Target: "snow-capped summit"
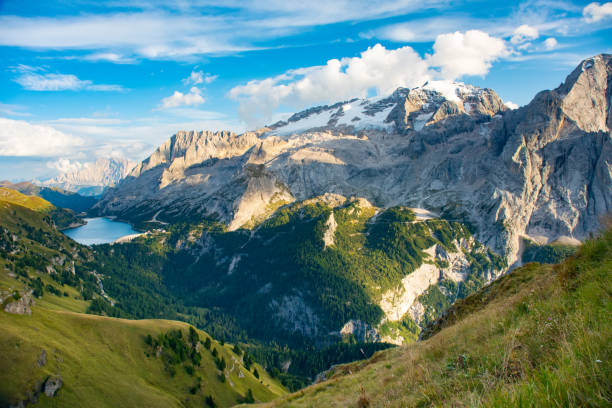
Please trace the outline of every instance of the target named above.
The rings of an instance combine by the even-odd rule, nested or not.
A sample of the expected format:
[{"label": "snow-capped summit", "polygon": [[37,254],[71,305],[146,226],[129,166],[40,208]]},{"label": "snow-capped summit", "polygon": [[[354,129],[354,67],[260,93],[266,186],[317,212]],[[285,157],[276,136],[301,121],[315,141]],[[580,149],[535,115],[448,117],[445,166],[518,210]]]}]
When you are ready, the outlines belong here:
[{"label": "snow-capped summit", "polygon": [[445,81],[429,81],[418,88],[399,88],[390,95],[385,97],[355,99],[330,105],[314,107],[295,114],[285,121],[281,121],[269,126],[267,134],[271,135],[284,136],[311,131],[321,131],[328,130],[341,133],[354,133],[359,131],[375,129],[391,133],[406,133],[410,131],[420,131],[425,127],[449,116],[463,114],[473,115],[484,114],[491,116],[508,109],[495,92],[489,89],[484,89],[459,82]]}]

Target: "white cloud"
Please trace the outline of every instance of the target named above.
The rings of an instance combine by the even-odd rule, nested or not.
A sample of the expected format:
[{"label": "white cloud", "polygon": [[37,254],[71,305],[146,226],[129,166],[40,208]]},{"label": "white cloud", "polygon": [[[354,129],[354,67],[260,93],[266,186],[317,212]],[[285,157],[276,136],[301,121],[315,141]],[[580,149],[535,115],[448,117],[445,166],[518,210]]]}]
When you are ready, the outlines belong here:
[{"label": "white cloud", "polygon": [[178,91],[176,91],[170,96],[162,99],[160,109],[175,108],[181,106],[194,106],[199,105],[205,102],[205,100],[201,94],[201,90],[196,87],[192,87],[188,93],[184,94]]},{"label": "white cloud", "polygon": [[193,70],[188,78],[183,79],[183,83],[187,85],[190,84],[197,85],[203,83],[209,84],[218,78],[218,75],[212,75],[207,73],[205,74],[201,71],[197,71]]},{"label": "white cloud", "polygon": [[78,171],[84,167],[83,163],[76,161],[72,161],[66,158],[61,158],[56,161],[51,161],[47,162],[47,167],[54,169],[61,173],[66,173]]},{"label": "white cloud", "polygon": [[[136,63],[135,59],[117,53],[109,52],[102,52],[85,55],[82,59],[86,61],[95,62],[103,61],[108,62],[119,64],[131,64]],[[77,59],[77,57],[71,57],[71,59]]]},{"label": "white cloud", "polygon": [[594,2],[587,5],[583,10],[583,15],[586,22],[591,23],[596,22],[612,17],[612,2],[608,2],[603,4],[596,2]]},{"label": "white cloud", "polygon": [[505,104],[505,106],[512,110],[517,109],[520,107],[515,103],[511,101],[507,101],[503,103]]},{"label": "white cloud", "polygon": [[486,33],[476,30],[471,30],[464,33],[459,32],[444,34],[438,36],[433,46],[434,54],[428,58],[429,64],[440,68],[442,77],[446,79],[455,79],[467,75],[472,75],[483,76],[487,74],[493,62],[501,57],[509,55],[505,42],[501,39],[490,36]]},{"label": "white cloud", "polygon": [[525,23],[514,30],[513,34],[510,40],[512,44],[519,44],[531,40],[536,40],[539,36],[539,30],[535,27],[530,26]]},{"label": "white cloud", "polygon": [[41,74],[33,72],[24,72],[13,80],[21,85],[24,89],[36,91],[52,91],[75,90],[106,91],[121,91],[124,89],[119,85],[95,84],[89,80],[82,80],[71,74],[57,74],[51,73]]},{"label": "white cloud", "polygon": [[547,50],[551,50],[557,47],[558,43],[556,39],[553,37],[549,37],[551,38],[547,38],[544,42],[544,46]]},{"label": "white cloud", "polygon": [[326,65],[290,70],[279,76],[260,80],[254,80],[230,90],[229,96],[240,101],[239,114],[250,125],[269,119],[278,106],[282,104],[296,109],[313,103],[367,96],[369,89],[375,89],[378,94],[385,94],[400,86],[415,86],[421,84],[429,78],[427,63],[410,47],[402,47],[391,51],[379,44],[369,48],[358,57],[328,60]]},{"label": "white cloud", "polygon": [[50,126],[33,125],[25,121],[13,120],[5,118],[0,118],[0,156],[33,156],[52,157],[66,154],[73,151],[84,144],[83,139],[62,132]]},{"label": "white cloud", "polygon": [[329,60],[325,65],[290,70],[278,76],[259,80],[253,80],[230,90],[229,94],[231,98],[239,101],[239,113],[249,126],[257,126],[270,119],[274,111],[281,105],[298,109],[309,105],[367,96],[372,90],[378,95],[388,94],[400,86],[411,87],[422,85],[425,81],[435,78],[456,79],[466,75],[486,75],[493,61],[507,54],[504,41],[490,36],[484,32],[472,30],[465,33],[458,32],[438,36],[434,46],[434,54],[424,59],[410,47],[406,46],[395,49],[388,49],[378,44],[362,52],[359,57],[336,59]]}]

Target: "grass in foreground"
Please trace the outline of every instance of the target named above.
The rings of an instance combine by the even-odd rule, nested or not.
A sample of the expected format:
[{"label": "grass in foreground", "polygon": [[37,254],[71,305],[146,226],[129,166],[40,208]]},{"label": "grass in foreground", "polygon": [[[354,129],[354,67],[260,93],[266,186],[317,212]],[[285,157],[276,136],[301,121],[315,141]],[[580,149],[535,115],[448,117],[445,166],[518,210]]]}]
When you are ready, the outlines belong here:
[{"label": "grass in foreground", "polygon": [[429,339],[405,347],[378,352],[370,360],[341,366],[335,369],[327,381],[274,401],[265,406],[318,407],[424,407],[428,406],[483,407],[556,407],[579,406],[606,407],[612,404],[612,229],[600,238],[586,242],[575,256],[556,266],[531,264],[516,270],[475,294],[456,304],[449,313],[424,335]]}]

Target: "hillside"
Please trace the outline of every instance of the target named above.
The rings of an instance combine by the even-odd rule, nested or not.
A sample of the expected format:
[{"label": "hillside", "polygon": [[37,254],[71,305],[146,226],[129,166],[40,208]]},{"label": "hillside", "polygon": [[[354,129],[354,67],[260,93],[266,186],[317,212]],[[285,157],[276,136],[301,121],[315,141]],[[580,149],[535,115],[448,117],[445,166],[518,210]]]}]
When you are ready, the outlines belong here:
[{"label": "hillside", "polygon": [[586,241],[575,256],[558,265],[550,266],[532,263],[514,271],[474,294],[458,302],[437,322],[424,333],[422,341],[403,347],[379,352],[369,360],[336,367],[327,373],[328,380],[262,406],[271,407],[334,407],[480,406],[493,407],[520,406],[584,406],[603,407],[612,405],[612,348],[612,228],[598,239]]},{"label": "hillside", "polygon": [[[51,205],[38,197],[28,197],[10,190],[2,190],[3,196],[20,204],[0,200],[0,355],[0,407],[40,399],[39,406],[79,406],[86,400],[88,406],[204,406],[211,397],[216,406],[229,406],[244,400],[251,393],[254,400],[265,401],[284,392],[283,388],[249,357],[237,354],[229,343],[223,346],[212,339],[210,347],[206,347],[208,334],[197,330],[199,341],[194,340],[189,324],[162,320],[136,321],[84,314],[100,309],[99,304],[112,300],[106,293],[95,268],[95,252],[74,242],[58,231],[45,211]],[[62,384],[54,397],[47,397],[46,393],[52,394],[60,379]]]},{"label": "hillside", "polygon": [[[363,199],[347,199],[338,194],[279,206],[266,220],[252,220],[253,228],[229,231],[218,223],[178,224],[166,226],[167,232],[156,232],[121,247],[103,246],[96,249],[105,288],[119,303],[107,312],[143,313],[134,306],[159,301],[168,306],[171,298],[183,300],[187,305],[221,311],[246,331],[249,337],[293,346],[314,345],[323,346],[343,341],[403,343],[416,340],[421,329],[438,316],[456,299],[465,297],[501,274],[505,266],[503,258],[489,250],[476,240],[465,225],[416,213],[407,207],[378,208]],[[164,310],[168,307],[160,304],[156,310]],[[132,289],[125,291],[126,281]]]},{"label": "hillside", "polygon": [[40,197],[32,195],[27,195],[11,188],[0,187],[0,201],[17,205],[22,206],[31,210],[49,215],[58,229],[63,229],[70,228],[84,224],[83,220],[76,216],[74,212],[68,209],[56,207],[46,200]]},{"label": "hillside", "polygon": [[12,183],[8,181],[0,181],[0,187],[4,187],[13,189],[27,195],[32,195],[40,197],[48,201],[55,206],[62,208],[69,209],[77,213],[84,212],[91,208],[97,201],[97,198],[88,196],[84,196],[74,192],[68,191],[55,187],[46,187],[37,185],[30,182],[26,182]]},{"label": "hillside", "polygon": [[[211,395],[217,406],[226,407],[241,402],[250,389],[255,400],[264,401],[283,394],[284,390],[259,365],[253,364],[248,371],[242,361],[242,357],[233,352],[230,344],[223,346],[213,340],[209,350],[204,347],[208,334],[197,331],[201,343],[197,347],[201,360],[195,365],[189,357],[183,362],[166,362],[176,355],[168,348],[152,348],[146,344],[147,336],[169,335],[180,329],[186,345],[190,326],[182,322],[159,320],[126,320],[51,309],[42,305],[34,307],[31,316],[0,312],[0,351],[4,357],[0,385],[0,406],[30,399],[37,389],[45,388],[50,379],[61,378],[61,386],[55,396],[40,395],[38,406],[130,407],[138,406],[157,407],[206,407],[206,398]],[[222,360],[227,364],[221,375],[217,362]],[[219,357],[212,355],[214,349]]]}]

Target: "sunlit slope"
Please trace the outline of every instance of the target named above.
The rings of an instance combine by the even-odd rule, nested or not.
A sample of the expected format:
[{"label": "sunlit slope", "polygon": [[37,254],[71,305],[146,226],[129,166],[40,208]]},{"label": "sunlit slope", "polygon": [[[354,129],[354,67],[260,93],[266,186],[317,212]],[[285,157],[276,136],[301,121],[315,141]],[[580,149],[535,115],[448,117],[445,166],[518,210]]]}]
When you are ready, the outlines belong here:
[{"label": "sunlit slope", "polygon": [[35,211],[48,211],[52,209],[53,205],[47,201],[39,197],[35,196],[26,195],[19,192],[10,188],[0,187],[0,200],[20,205]]},{"label": "sunlit slope", "polygon": [[[50,310],[41,307],[34,309],[32,316],[0,313],[0,353],[3,357],[0,379],[0,399],[4,404],[24,400],[49,376],[61,376],[63,385],[54,397],[40,396],[39,406],[137,407],[157,407],[204,406],[206,397],[211,396],[219,406],[230,406],[240,402],[250,388],[256,400],[265,401],[283,393],[282,389],[270,379],[261,367],[256,366],[260,379],[254,378],[253,369],[247,371],[229,345],[222,346],[213,340],[210,351],[200,345],[201,363],[190,376],[186,367],[192,363],[174,365],[176,373],[172,376],[162,361],[145,341],[148,334],[154,337],[179,328],[187,338],[189,325],[180,322],[159,320],[140,320],[136,321]],[[226,380],[222,381],[211,350],[215,349],[227,363]],[[46,356],[46,365],[39,364],[44,349]],[[199,331],[200,339],[203,343],[208,335]],[[199,382],[201,387],[192,392]]]},{"label": "sunlit slope", "polygon": [[337,367],[328,376],[329,380],[275,401],[267,406],[316,407],[349,407],[472,406],[494,407],[521,406],[610,406],[612,402],[612,244],[612,231],[608,230],[600,239],[585,242],[575,256],[556,266],[530,264],[515,271],[454,305],[442,319],[423,334],[429,339],[408,346],[379,352],[369,360]]},{"label": "sunlit slope", "polygon": [[62,229],[70,228],[75,226],[82,225],[83,221],[77,217],[73,211],[67,209],[56,207],[54,205],[42,198],[37,196],[23,194],[16,190],[4,187],[0,187],[0,203],[5,203],[21,206],[33,211],[49,215],[57,228]]}]

